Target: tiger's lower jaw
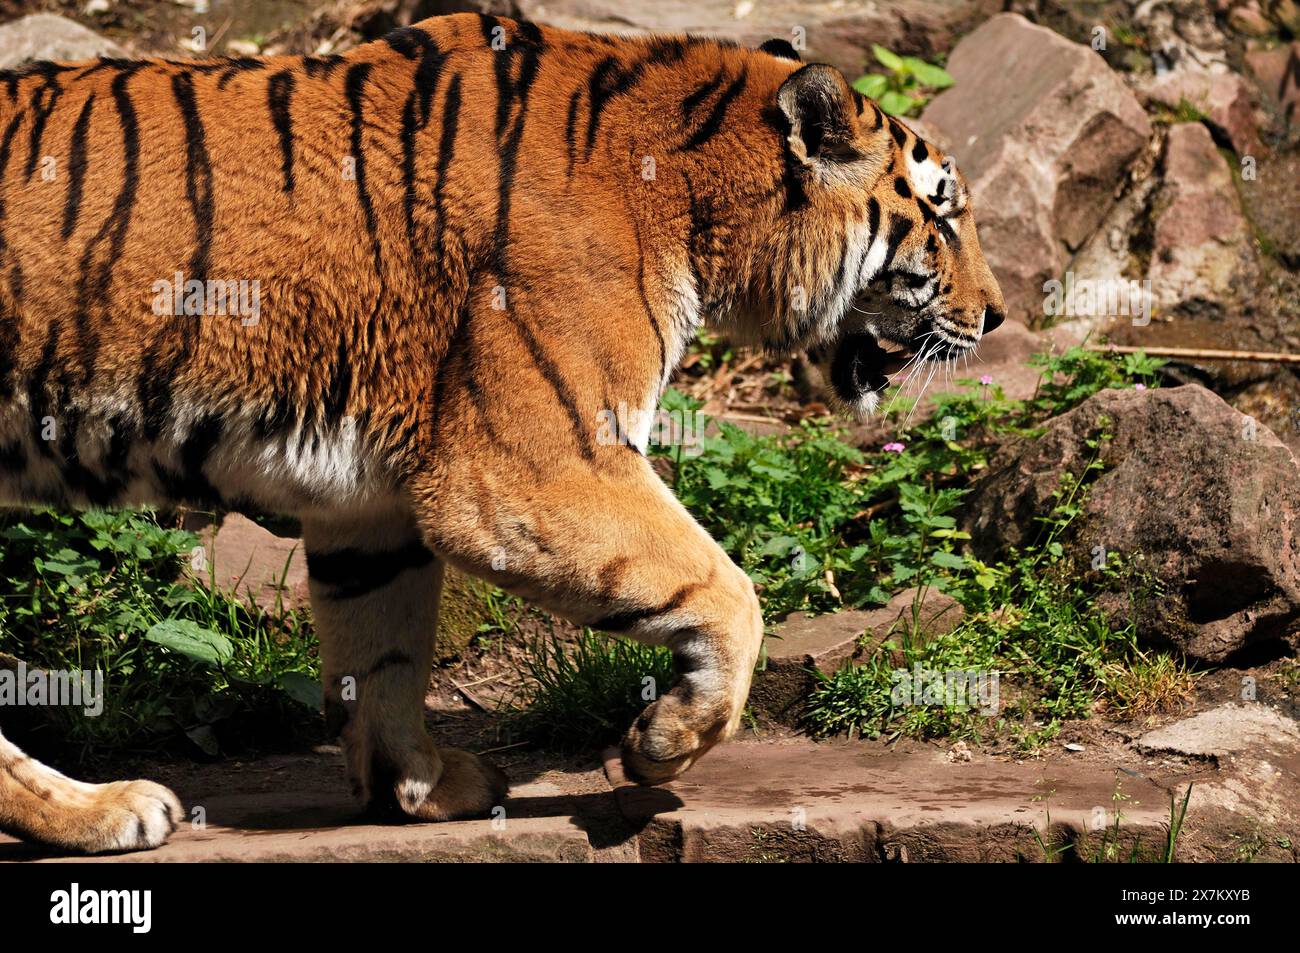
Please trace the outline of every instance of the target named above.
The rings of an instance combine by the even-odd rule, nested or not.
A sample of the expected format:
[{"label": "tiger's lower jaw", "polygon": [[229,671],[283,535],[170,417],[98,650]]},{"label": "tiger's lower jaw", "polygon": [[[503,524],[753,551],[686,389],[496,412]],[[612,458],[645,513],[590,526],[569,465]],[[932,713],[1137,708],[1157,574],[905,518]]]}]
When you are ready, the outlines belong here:
[{"label": "tiger's lower jaw", "polygon": [[830,402],[835,410],[858,419],[869,417],[877,411],[883,394],[891,383],[889,375],[898,373],[914,358],[914,351],[907,346],[888,351],[871,333],[860,331],[846,336],[836,343],[830,366]]}]

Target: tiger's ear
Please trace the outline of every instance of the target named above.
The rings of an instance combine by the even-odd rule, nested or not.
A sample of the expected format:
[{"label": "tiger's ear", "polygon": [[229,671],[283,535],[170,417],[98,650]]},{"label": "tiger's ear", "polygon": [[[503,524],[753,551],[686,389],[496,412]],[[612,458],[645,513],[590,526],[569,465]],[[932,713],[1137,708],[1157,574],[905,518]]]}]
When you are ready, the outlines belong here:
[{"label": "tiger's ear", "polygon": [[810,64],[794,72],[781,86],[777,96],[778,106],[790,124],[790,146],[800,160],[807,164],[814,162],[844,162],[862,158],[854,118],[855,112],[853,91],[841,73],[833,67],[823,64]]},{"label": "tiger's ear", "polygon": [[801,62],[801,58],[797,51],[789,41],[783,39],[776,38],[763,42],[758,51],[767,53],[778,58]]}]

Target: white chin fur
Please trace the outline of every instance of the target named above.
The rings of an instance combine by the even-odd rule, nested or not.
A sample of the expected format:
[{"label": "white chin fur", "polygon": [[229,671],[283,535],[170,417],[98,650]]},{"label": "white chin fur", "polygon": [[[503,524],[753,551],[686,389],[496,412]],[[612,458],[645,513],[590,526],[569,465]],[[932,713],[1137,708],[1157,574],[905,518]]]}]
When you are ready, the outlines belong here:
[{"label": "white chin fur", "polygon": [[878,408],[881,399],[880,394],[874,391],[868,391],[861,394],[852,401],[846,401],[832,391],[830,398],[830,404],[835,411],[852,417],[858,420],[863,420],[873,415]]}]

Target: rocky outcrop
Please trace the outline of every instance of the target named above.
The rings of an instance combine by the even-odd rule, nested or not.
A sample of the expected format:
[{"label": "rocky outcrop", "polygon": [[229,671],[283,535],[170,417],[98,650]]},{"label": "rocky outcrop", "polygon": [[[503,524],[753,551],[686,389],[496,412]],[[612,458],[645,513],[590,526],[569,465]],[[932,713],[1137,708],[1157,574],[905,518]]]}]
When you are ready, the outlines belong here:
[{"label": "rocky outcrop", "polygon": [[[1033,543],[1039,529],[1035,517],[1051,513],[1067,473],[1078,477],[1096,453],[1104,468],[1085,494],[1083,508],[1072,529],[1073,553],[1085,573],[1101,547],[1131,568],[1101,603],[1115,620],[1136,619],[1140,637],[1150,644],[1175,647],[1193,659],[1219,663],[1248,645],[1292,636],[1300,625],[1300,473],[1292,453],[1267,430],[1197,385],[1154,391],[1104,391],[1048,424],[1043,436],[1004,447],[971,492],[963,519],[977,553],[987,558]],[[1088,444],[1104,432],[1112,435],[1094,448]]]},{"label": "rocky outcrop", "polygon": [[1300,137],[1300,42],[1289,44],[1256,47],[1245,54],[1246,67],[1254,77],[1262,93],[1263,104],[1272,111],[1285,141],[1293,143]]},{"label": "rocky outcrop", "polygon": [[1255,117],[1258,96],[1250,83],[1241,76],[1225,69],[1215,71],[1185,68],[1153,76],[1146,84],[1143,91],[1149,101],[1173,110],[1187,105],[1197,110],[1219,138],[1230,146],[1240,155],[1260,156],[1262,152]]},{"label": "rocky outcrop", "polygon": [[1090,47],[1072,42],[1013,13],[996,16],[958,44],[947,65],[957,84],[937,97],[923,116],[943,132],[974,192],[982,246],[1001,285],[1011,316],[1030,322],[1043,317],[1043,282],[1059,276],[1071,252],[1079,248],[1102,221],[1129,167],[1150,138],[1151,126],[1135,96]]},{"label": "rocky outcrop", "polygon": [[14,68],[29,62],[42,60],[65,61],[79,61],[102,55],[113,57],[125,56],[126,52],[118,45],[71,20],[50,14],[34,14],[0,26],[0,69]]},{"label": "rocky outcrop", "polygon": [[1250,252],[1250,229],[1240,207],[1232,177],[1207,128],[1199,123],[1183,123],[1171,127],[1162,162],[1163,183],[1155,199],[1154,245],[1149,270],[1152,295],[1159,309],[1165,313],[1186,305],[1199,308],[1207,304],[1222,312],[1232,296],[1234,282],[1248,263]]}]

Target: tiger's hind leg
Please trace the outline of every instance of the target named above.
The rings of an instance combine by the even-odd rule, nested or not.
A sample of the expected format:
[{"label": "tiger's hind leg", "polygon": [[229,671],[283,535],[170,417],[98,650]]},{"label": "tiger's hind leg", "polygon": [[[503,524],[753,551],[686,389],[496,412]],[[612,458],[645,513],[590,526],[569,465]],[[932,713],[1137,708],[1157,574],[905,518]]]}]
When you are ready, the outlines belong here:
[{"label": "tiger's hind leg", "polygon": [[162,844],[184,817],[177,795],[162,785],[140,780],[93,784],[76,781],[29,757],[0,734],[0,830],[17,837],[83,853],[152,849]]},{"label": "tiger's hind leg", "polygon": [[320,637],[325,713],[331,730],[339,733],[353,790],[373,812],[433,821],[485,816],[505,799],[507,783],[502,772],[469,752],[435,746],[423,723],[424,701],[432,665],[443,565],[420,541],[410,516],[396,512],[379,517],[303,522],[314,620]]},{"label": "tiger's hind leg", "polygon": [[594,465],[578,458],[561,464],[536,482],[518,479],[517,464],[501,456],[499,468],[480,455],[475,467],[450,468],[416,489],[417,514],[426,539],[452,562],[571,621],[671,649],[678,676],[675,686],[652,702],[628,730],[623,741],[623,763],[628,775],[647,784],[672,780],[739,726],[764,632],[759,603],[750,580],[670,493],[644,458],[620,447]]}]

